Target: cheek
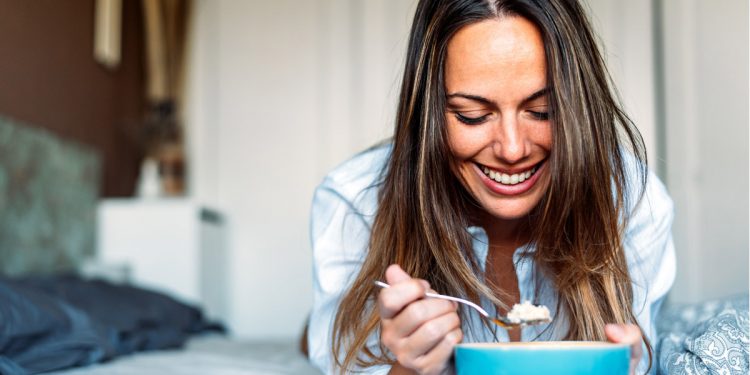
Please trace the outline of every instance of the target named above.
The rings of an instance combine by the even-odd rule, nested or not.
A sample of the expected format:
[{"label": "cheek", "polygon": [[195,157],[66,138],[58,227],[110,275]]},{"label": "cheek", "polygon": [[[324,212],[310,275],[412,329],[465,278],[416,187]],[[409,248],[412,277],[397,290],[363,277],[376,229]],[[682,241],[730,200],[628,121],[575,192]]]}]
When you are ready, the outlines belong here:
[{"label": "cheek", "polygon": [[451,169],[453,173],[459,180],[463,181],[462,174],[463,176],[463,167],[462,163],[466,158],[465,145],[461,137],[454,124],[450,124],[450,121],[446,121],[446,132],[450,161],[452,167]]},{"label": "cheek", "polygon": [[549,151],[552,147],[553,140],[552,132],[552,128],[553,124],[551,122],[540,128],[534,134],[535,143],[545,149]]},{"label": "cheek", "polygon": [[552,126],[551,122],[538,122],[536,123],[528,123],[525,129],[525,141],[527,146],[529,146],[529,153],[534,160],[538,157],[547,157],[551,153],[553,140],[552,131]]},{"label": "cheek", "polygon": [[448,143],[452,154],[455,159],[460,162],[470,158],[478,154],[487,143],[488,136],[482,128],[468,126],[461,124],[456,124],[455,121],[449,121],[447,128]]}]

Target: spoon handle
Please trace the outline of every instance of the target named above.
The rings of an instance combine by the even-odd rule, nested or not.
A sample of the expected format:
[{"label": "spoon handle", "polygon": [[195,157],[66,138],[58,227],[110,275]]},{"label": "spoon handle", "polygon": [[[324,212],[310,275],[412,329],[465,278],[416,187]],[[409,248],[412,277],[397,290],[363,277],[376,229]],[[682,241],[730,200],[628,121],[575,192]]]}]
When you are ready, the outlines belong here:
[{"label": "spoon handle", "polygon": [[[425,294],[426,297],[436,298],[453,301],[467,305],[473,308],[485,317],[489,318],[489,314],[482,308],[476,304],[470,301],[464,299],[435,293],[427,292]],[[391,286],[381,281],[374,281],[375,285],[382,288],[388,288]]]}]

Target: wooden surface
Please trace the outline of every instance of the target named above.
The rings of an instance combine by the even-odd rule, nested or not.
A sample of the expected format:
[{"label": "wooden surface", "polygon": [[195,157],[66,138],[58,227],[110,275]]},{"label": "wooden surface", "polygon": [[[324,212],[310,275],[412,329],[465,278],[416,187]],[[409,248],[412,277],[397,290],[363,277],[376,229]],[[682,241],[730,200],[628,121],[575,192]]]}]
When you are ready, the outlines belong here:
[{"label": "wooden surface", "polygon": [[94,23],[94,0],[74,0],[61,2],[56,0],[38,0],[32,1],[0,0],[0,47],[3,57],[0,64],[0,114],[27,124],[41,127],[66,138],[78,141],[94,148],[103,156],[103,172],[100,192],[106,197],[133,195],[141,156],[138,144],[143,110],[143,40],[141,3],[137,1],[123,1],[122,38],[122,62],[116,70],[109,70],[95,61],[93,55]]}]

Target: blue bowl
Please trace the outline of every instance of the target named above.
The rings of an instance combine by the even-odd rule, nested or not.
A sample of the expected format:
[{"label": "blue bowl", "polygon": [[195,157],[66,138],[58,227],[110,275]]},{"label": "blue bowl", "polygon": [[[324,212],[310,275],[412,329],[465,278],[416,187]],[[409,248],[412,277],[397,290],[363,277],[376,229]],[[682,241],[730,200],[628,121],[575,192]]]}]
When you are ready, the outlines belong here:
[{"label": "blue bowl", "polygon": [[565,342],[523,342],[501,343],[472,343],[460,344],[455,347],[455,363],[457,375],[481,374],[512,375],[521,374],[526,375],[547,374],[566,375],[580,375],[584,374],[597,375],[628,375],[629,371],[630,349],[628,345],[603,342],[581,341],[567,341]]}]

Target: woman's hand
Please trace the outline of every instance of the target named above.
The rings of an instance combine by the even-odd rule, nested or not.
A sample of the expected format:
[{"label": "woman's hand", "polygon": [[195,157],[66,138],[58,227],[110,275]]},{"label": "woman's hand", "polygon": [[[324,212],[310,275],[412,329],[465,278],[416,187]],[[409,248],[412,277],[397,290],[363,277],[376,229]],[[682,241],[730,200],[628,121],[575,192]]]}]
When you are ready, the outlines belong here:
[{"label": "woman's hand", "polygon": [[400,366],[414,371],[420,374],[449,374],[453,372],[451,361],[454,346],[461,341],[463,337],[457,312],[457,306],[454,302],[432,298],[423,298],[430,286],[426,281],[412,278],[397,265],[391,265],[386,271],[386,281],[392,287],[381,290],[378,297],[378,305],[381,318],[381,341],[395,356]]},{"label": "woman's hand", "polygon": [[638,326],[631,324],[608,324],[605,328],[605,333],[610,342],[629,344],[631,348],[630,369],[630,374],[636,374],[636,369],[643,355],[642,344],[643,337]]}]

